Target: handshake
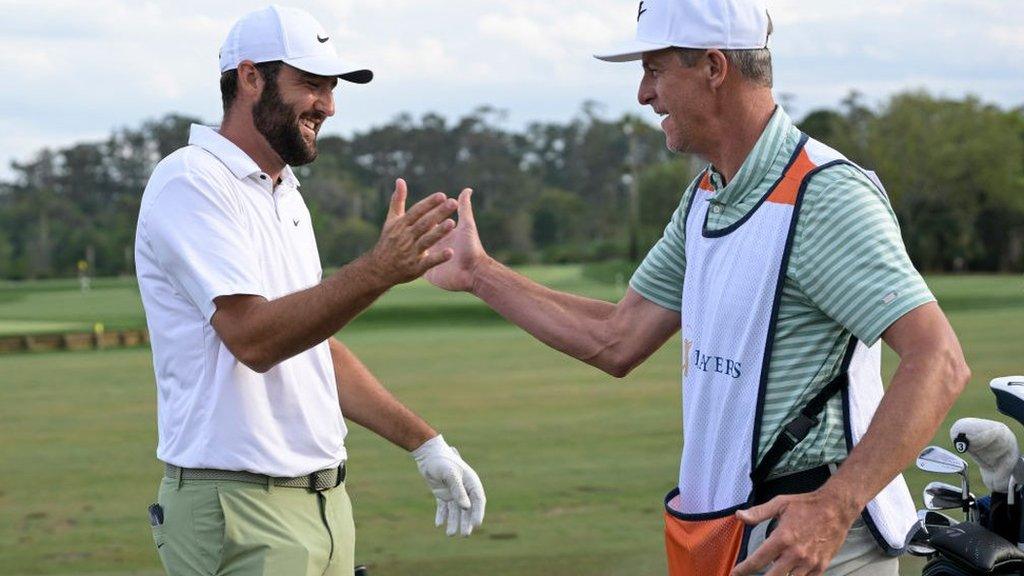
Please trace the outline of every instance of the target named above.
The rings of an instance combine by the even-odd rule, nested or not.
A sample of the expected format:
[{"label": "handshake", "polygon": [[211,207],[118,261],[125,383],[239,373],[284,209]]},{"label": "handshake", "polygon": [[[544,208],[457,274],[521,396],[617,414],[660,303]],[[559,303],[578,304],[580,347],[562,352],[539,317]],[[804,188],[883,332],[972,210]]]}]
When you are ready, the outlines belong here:
[{"label": "handshake", "polygon": [[[490,260],[481,245],[474,221],[471,202],[472,189],[464,189],[456,200],[438,192],[422,200],[406,210],[407,186],[404,180],[398,178],[380,238],[374,248],[362,257],[371,275],[385,290],[395,285],[411,281],[425,274],[428,281],[448,291],[472,291],[475,272],[478,266]],[[458,225],[451,217],[457,211]]]}]

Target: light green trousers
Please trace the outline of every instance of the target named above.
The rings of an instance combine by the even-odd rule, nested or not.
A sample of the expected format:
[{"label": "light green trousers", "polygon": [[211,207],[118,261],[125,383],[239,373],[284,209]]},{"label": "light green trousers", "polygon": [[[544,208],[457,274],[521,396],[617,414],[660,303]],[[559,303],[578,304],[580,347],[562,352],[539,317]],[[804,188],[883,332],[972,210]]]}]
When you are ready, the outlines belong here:
[{"label": "light green trousers", "polygon": [[177,480],[164,478],[159,489],[158,503],[163,509],[163,523],[153,526],[154,541],[168,576],[250,576],[261,575],[352,576],[354,568],[354,527],[350,500],[343,485],[319,493],[304,489],[269,486],[232,481],[197,480]]},{"label": "light green trousers", "polygon": [[[825,572],[825,576],[899,576],[899,562],[897,558],[886,556],[862,519],[858,518],[853,524],[843,545],[832,560]],[[768,521],[755,527],[752,532],[748,545],[748,555],[763,543]],[[768,568],[759,574],[767,573]]]}]

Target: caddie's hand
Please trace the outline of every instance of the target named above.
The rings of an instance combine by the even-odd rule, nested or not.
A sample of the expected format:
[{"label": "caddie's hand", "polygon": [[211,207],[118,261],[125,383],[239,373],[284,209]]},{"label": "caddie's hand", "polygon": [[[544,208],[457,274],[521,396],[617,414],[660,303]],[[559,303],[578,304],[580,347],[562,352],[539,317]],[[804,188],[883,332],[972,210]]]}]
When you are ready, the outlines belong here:
[{"label": "caddie's hand", "polygon": [[843,504],[819,491],[804,494],[778,496],[764,504],[736,512],[737,518],[750,525],[756,525],[774,518],[779,519],[776,528],[754,552],[732,570],[731,576],[746,576],[766,570],[766,576],[810,576],[822,574],[843,544],[857,512],[850,513]]},{"label": "caddie's hand", "polygon": [[424,443],[412,453],[418,468],[437,500],[437,509],[435,519],[435,526],[440,526],[447,522],[446,534],[453,537],[457,532],[464,536],[469,536],[474,528],[480,526],[484,518],[486,499],[483,487],[478,476],[461,457],[457,450],[446,443],[440,434]]},{"label": "caddie's hand", "polygon": [[441,288],[451,291],[472,291],[475,271],[479,265],[490,259],[481,244],[476,226],[471,202],[472,190],[467,188],[462,191],[458,198],[458,224],[454,231],[437,243],[437,249],[453,250],[453,258],[429,270],[425,276],[428,281]]},{"label": "caddie's hand", "polygon": [[386,281],[389,286],[410,281],[418,277],[431,268],[451,258],[453,253],[451,249],[435,247],[437,243],[453,230],[456,224],[449,216],[455,211],[458,205],[456,201],[439,192],[420,201],[406,211],[405,206],[408,193],[406,182],[398,178],[390,204],[388,214],[377,243],[369,255],[372,260],[374,272]]}]

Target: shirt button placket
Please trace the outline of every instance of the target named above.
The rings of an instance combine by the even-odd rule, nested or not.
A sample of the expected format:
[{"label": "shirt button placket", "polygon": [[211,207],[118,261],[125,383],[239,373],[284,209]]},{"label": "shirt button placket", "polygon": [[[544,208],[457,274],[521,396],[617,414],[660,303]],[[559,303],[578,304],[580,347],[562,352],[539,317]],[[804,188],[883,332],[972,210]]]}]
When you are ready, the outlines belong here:
[{"label": "shirt button placket", "polygon": [[273,186],[269,184],[266,184],[269,178],[266,174],[260,173],[259,178],[265,183],[265,187],[270,195],[273,203],[275,216],[279,223],[281,221],[278,203],[278,197],[274,190]]}]

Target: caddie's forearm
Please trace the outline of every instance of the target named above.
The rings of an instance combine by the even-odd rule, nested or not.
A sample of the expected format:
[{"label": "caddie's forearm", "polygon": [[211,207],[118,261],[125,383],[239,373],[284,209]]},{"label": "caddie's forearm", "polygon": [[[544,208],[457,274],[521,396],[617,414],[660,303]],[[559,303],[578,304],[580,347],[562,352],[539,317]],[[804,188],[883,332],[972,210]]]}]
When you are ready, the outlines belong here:
[{"label": "caddie's forearm", "polygon": [[412,451],[437,434],[435,430],[421,418],[399,402],[349,349],[336,339],[330,338],[330,344],[340,405],[345,417],[408,451]]},{"label": "caddie's forearm", "polygon": [[855,516],[900,472],[913,462],[919,452],[932,438],[969,378],[965,364],[951,352],[935,352],[928,354],[907,355],[901,358],[899,366],[864,436],[835,474],[822,488]]},{"label": "caddie's forearm", "polygon": [[339,331],[389,289],[390,285],[374,274],[373,264],[369,256],[365,255],[343,267],[318,285],[271,301],[263,301],[245,314],[245,322],[235,330],[233,351],[243,363],[255,370],[262,372],[322,342]]},{"label": "caddie's forearm", "polygon": [[615,310],[615,304],[555,291],[530,280],[492,259],[477,268],[472,293],[505,318],[552,348],[613,374],[620,372],[621,368],[614,355],[618,334],[608,328],[608,322]]}]

